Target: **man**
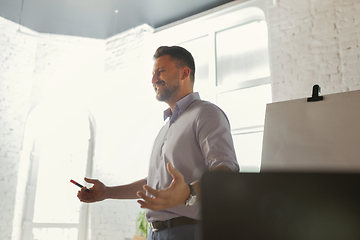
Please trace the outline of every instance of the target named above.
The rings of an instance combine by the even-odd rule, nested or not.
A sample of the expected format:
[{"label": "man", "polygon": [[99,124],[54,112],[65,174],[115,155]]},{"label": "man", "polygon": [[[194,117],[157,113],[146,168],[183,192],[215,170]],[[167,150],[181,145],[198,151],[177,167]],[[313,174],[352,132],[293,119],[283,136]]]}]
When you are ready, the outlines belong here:
[{"label": "man", "polygon": [[94,184],[91,188],[91,192],[86,192],[85,186],[78,194],[78,198],[84,202],[94,202],[106,199],[137,199],[141,207],[147,209],[146,217],[151,224],[152,229],[149,234],[148,239],[160,240],[164,239],[182,239],[187,240],[196,239],[196,229],[200,219],[199,212],[200,186],[198,173],[205,170],[216,171],[240,171],[236,158],[228,120],[225,114],[214,104],[200,100],[199,94],[193,92],[195,68],[194,60],[191,54],[183,48],[177,46],[169,47],[164,46],[158,48],[154,56],[155,61],[153,71],[152,83],[158,100],[166,102],[170,107],[164,112],[164,118],[169,120],[160,131],[154,143],[150,161],[148,177],[127,185],[111,187],[106,186],[98,180],[85,178],[86,182]]}]

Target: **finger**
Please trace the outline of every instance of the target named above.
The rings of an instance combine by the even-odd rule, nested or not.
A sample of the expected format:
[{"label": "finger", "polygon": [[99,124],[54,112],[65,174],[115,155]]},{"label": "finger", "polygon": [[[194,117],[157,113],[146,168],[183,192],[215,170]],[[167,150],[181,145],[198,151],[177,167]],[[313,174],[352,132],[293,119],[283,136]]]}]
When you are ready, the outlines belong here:
[{"label": "finger", "polygon": [[139,198],[143,198],[147,196],[146,193],[142,192],[143,191],[139,191],[138,190],[137,195]]},{"label": "finger", "polygon": [[88,183],[90,183],[94,184],[99,182],[99,180],[95,179],[86,178],[85,176],[84,180]]},{"label": "finger", "polygon": [[141,208],[145,208],[153,210],[155,210],[153,206],[141,200],[136,201],[139,203]]},{"label": "finger", "polygon": [[151,209],[155,208],[158,209],[164,209],[166,204],[166,200],[163,198],[155,198],[151,196],[149,196],[144,193],[139,191],[137,194],[141,199],[139,200],[145,203],[146,203],[146,208],[152,207]]},{"label": "finger", "polygon": [[150,204],[158,204],[156,203],[157,201],[155,199],[149,196],[144,193],[139,191],[138,193],[137,191],[137,195],[141,198],[146,202]]},{"label": "finger", "polygon": [[82,202],[90,202],[88,196],[85,194],[80,190],[77,195],[78,199]]},{"label": "finger", "polygon": [[183,175],[173,167],[171,163],[168,163],[167,165],[167,169],[168,171],[172,176],[174,180],[179,177]]},{"label": "finger", "polygon": [[156,190],[146,185],[144,185],[143,188],[146,192],[147,190],[147,192],[155,197],[159,197],[160,193],[160,191],[158,190]]},{"label": "finger", "polygon": [[80,190],[82,194],[87,194],[90,193],[86,190],[88,190],[87,187],[82,187],[81,190]]},{"label": "finger", "polygon": [[158,210],[163,209],[159,206],[150,204],[144,201],[140,200],[136,201],[139,203],[141,208],[145,208],[153,210]]}]

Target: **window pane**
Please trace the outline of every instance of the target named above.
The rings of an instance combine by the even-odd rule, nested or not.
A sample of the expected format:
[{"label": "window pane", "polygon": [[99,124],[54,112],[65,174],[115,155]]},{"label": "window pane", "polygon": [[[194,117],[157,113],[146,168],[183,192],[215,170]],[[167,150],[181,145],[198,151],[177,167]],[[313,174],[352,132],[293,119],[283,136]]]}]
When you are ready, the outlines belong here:
[{"label": "window pane", "polygon": [[70,179],[74,179],[82,184],[86,169],[88,157],[89,131],[89,121],[85,112],[75,112],[70,111],[61,111],[49,113],[53,116],[47,116],[46,119],[50,121],[44,124],[36,143],[40,147],[38,176],[37,181],[33,222],[50,223],[79,223],[80,205],[76,195],[79,188],[70,183]]},{"label": "window pane", "polygon": [[217,72],[217,85],[220,86],[226,84],[232,84],[249,80],[266,77],[270,75],[268,55],[268,40],[267,25],[265,21],[258,21],[219,32],[216,35]]},{"label": "window pane", "polygon": [[192,54],[195,61],[195,67],[196,65],[195,74],[195,80],[194,91],[199,92],[202,99],[207,100],[212,97],[210,88],[214,86],[214,84],[209,77],[209,61],[211,57],[211,53],[209,50],[214,48],[210,46],[209,37],[205,36],[200,38],[198,38],[184,43],[178,44],[188,50]]},{"label": "window pane", "polygon": [[77,240],[78,238],[78,230],[75,228],[34,228],[33,231],[33,239],[36,240]]},{"label": "window pane", "polygon": [[239,162],[241,172],[260,172],[261,160],[262,146],[263,136],[263,132],[255,132],[257,133],[252,133],[233,135],[234,144],[238,162]]},{"label": "window pane", "polygon": [[218,95],[217,102],[219,107],[222,108],[227,115],[229,119],[232,129],[235,129],[248,127],[264,125],[265,114],[266,104],[271,102],[271,84],[266,84],[250,88],[241,89],[229,92],[223,93]]}]

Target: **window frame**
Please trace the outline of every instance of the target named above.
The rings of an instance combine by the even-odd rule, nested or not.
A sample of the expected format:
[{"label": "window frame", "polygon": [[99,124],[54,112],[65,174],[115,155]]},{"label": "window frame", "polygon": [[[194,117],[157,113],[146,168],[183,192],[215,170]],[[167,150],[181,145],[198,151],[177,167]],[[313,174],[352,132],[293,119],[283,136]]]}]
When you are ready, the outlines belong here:
[{"label": "window frame", "polygon": [[[78,223],[41,223],[33,222],[35,208],[36,194],[36,189],[39,170],[40,153],[38,144],[36,140],[36,133],[29,122],[29,120],[33,117],[32,113],[36,115],[36,108],[42,103],[39,103],[29,114],[26,125],[23,152],[23,157],[30,157],[29,166],[28,179],[26,184],[25,191],[26,191],[22,223],[23,227],[21,235],[21,239],[33,239],[33,234],[32,232],[34,228],[78,228],[78,233],[77,240],[86,240],[88,235],[89,215],[89,208],[88,204],[80,204],[80,214]],[[96,126],[94,116],[87,110],[88,113],[87,118],[89,125],[89,136],[87,154],[87,163],[86,170],[84,174],[88,176],[92,175],[93,162],[95,145]]]}]

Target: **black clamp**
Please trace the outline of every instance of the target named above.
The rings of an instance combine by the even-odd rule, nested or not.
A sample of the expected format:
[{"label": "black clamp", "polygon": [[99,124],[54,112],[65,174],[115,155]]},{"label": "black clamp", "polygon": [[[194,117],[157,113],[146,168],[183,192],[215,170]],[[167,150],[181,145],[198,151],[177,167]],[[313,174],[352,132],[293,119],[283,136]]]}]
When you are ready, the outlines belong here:
[{"label": "black clamp", "polygon": [[312,96],[311,98],[307,98],[307,102],[314,102],[323,100],[323,96],[319,96],[319,95],[321,91],[321,89],[319,85],[314,85],[313,87]]}]

